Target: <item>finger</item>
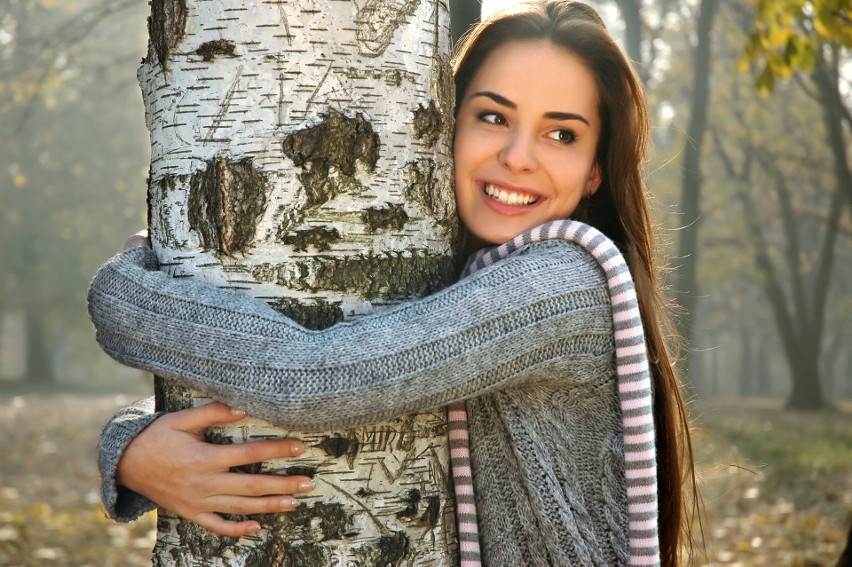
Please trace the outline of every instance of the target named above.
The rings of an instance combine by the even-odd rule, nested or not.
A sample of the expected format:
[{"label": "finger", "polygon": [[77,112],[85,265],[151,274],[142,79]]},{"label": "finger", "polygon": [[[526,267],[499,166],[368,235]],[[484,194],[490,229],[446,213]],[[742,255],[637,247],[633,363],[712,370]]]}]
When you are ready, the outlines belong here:
[{"label": "finger", "polygon": [[278,458],[296,457],[304,453],[305,448],[303,443],[296,439],[271,439],[269,440],[254,441],[230,445],[216,446],[215,451],[217,462],[223,466],[230,467],[246,465]]},{"label": "finger", "polygon": [[220,513],[236,515],[271,514],[283,512],[292,511],[296,504],[296,500],[291,496],[273,496],[251,497],[229,496],[218,496],[209,498],[204,506],[211,508]]},{"label": "finger", "polygon": [[314,480],[306,476],[297,475],[289,476],[254,474],[232,473],[224,473],[216,476],[215,493],[223,495],[245,496],[254,497],[272,495],[287,495],[311,492],[316,486]]},{"label": "finger", "polygon": [[144,229],[127,238],[123,246],[123,250],[126,251],[132,248],[139,247],[151,247],[151,243],[149,238],[147,229]]},{"label": "finger", "polygon": [[170,419],[174,420],[173,424],[175,428],[190,432],[197,433],[205,429],[214,425],[239,421],[245,418],[245,414],[226,405],[219,402],[213,402],[200,406],[183,410],[169,414]]},{"label": "finger", "polygon": [[260,528],[259,522],[253,520],[237,521],[227,520],[215,513],[200,513],[192,520],[202,527],[220,536],[239,537],[256,533]]}]

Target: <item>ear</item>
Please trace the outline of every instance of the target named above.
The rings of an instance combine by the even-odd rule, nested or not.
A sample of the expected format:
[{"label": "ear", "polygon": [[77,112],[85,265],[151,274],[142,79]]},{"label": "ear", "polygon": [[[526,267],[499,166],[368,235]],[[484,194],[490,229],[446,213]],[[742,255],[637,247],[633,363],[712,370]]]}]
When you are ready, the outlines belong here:
[{"label": "ear", "polygon": [[601,176],[599,164],[595,164],[586,182],[583,192],[583,198],[588,198],[595,194],[601,183]]}]

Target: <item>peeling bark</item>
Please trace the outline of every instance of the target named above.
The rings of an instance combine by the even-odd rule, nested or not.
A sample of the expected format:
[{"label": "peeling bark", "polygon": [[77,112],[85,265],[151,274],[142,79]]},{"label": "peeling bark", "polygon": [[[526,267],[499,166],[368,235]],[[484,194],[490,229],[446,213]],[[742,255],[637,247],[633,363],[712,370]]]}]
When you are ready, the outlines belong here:
[{"label": "peeling bark", "polygon": [[202,248],[206,250],[215,250],[218,254],[229,255],[247,250],[253,242],[259,219],[265,213],[267,184],[265,177],[253,167],[250,158],[231,163],[226,156],[220,156],[201,171],[192,176],[189,183],[189,228],[200,235]]}]

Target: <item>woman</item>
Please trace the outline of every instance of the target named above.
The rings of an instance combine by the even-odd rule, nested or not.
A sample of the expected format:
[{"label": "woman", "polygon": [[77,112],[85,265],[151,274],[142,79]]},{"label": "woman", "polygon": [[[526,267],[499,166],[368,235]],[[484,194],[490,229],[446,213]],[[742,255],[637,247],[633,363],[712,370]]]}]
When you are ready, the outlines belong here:
[{"label": "woman", "polygon": [[[465,400],[469,415],[470,457],[484,560],[495,565],[655,564],[658,526],[661,564],[676,565],[684,517],[681,480],[692,470],[684,406],[660,328],[666,320],[653,259],[653,241],[641,172],[648,136],[648,119],[641,88],[629,64],[595,12],[578,2],[559,1],[525,5],[482,22],[465,41],[456,62],[457,114],[455,148],[458,212],[466,229],[476,271],[441,293],[319,332],[306,331],[252,298],[169,278],[156,271],[156,259],[148,248],[136,248],[110,261],[96,276],[90,292],[90,310],[103,348],[118,360],[210,391],[219,400],[284,426],[325,429],[364,423]],[[298,441],[263,442],[254,448],[211,448],[197,439],[204,426],[237,418],[219,403],[154,419],[149,406],[120,413],[104,434],[101,455],[110,512],[125,518],[141,510],[139,493],[217,532],[238,535],[257,528],[255,522],[227,522],[214,513],[225,509],[245,514],[291,509],[293,493],[311,489],[307,479],[251,479],[263,488],[246,491],[246,478],[226,471],[231,465],[300,453]],[[653,433],[625,434],[650,403],[650,393],[629,381],[630,373],[647,375],[643,345],[647,347],[653,391]],[[633,277],[641,320],[616,310],[613,293],[632,293],[627,270],[612,272],[619,258],[611,241],[622,251]],[[163,467],[170,474],[187,478],[186,486],[210,485],[207,495],[166,490],[150,476]],[[235,351],[230,332],[257,335]],[[562,237],[591,241],[594,254]],[[577,223],[552,222],[570,218],[590,224],[609,239]],[[627,517],[630,506],[647,514]],[[172,455],[195,455],[177,463]],[[169,327],[166,339],[156,330]]]}]

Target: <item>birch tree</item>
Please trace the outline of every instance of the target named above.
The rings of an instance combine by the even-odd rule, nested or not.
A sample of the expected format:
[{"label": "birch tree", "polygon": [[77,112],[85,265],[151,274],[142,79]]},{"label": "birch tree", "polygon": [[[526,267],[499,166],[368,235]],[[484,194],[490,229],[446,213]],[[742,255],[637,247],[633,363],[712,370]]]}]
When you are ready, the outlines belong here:
[{"label": "birch tree", "polygon": [[[139,71],[152,150],[148,189],[150,234],[163,269],[175,277],[197,278],[260,298],[309,328],[322,328],[401,300],[434,292],[451,281],[455,272],[452,245],[456,231],[450,150],[453,92],[449,54],[450,32],[446,3],[436,0],[364,0],[317,2],[310,0],[151,0],[148,52]],[[252,472],[312,475],[319,485],[292,512],[260,517],[261,531],[241,539],[221,538],[160,509],[154,565],[448,565],[456,563],[454,507],[449,487],[445,413],[442,409],[424,408],[421,413],[363,427],[325,432],[283,431],[255,418],[207,433],[211,441],[227,443],[282,436],[301,437],[308,451],[296,460],[265,462],[249,467]],[[206,403],[203,392],[189,392],[159,378],[156,382],[157,406],[170,410]]]}]

